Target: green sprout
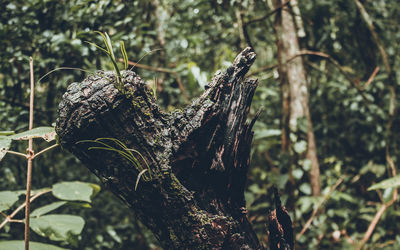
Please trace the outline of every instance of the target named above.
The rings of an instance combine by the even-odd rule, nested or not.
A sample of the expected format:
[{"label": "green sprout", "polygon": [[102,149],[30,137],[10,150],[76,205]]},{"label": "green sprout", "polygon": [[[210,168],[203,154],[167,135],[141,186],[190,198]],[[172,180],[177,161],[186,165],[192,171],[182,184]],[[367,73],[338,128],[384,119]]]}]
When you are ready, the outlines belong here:
[{"label": "green sprout", "polygon": [[[122,92],[123,92],[123,87],[122,76],[117,64],[117,61],[114,54],[111,40],[109,36],[106,32],[103,33],[99,31],[95,31],[95,33],[99,34],[103,39],[104,45],[105,43],[106,48],[104,48],[94,43],[86,41],[89,44],[94,46],[102,51],[107,54],[111,61],[116,75],[117,80],[117,84],[115,86],[116,88]],[[125,69],[126,71],[128,67],[128,57],[125,48],[124,42],[122,40],[120,43],[121,52],[122,52]]]},{"label": "green sprout", "polygon": [[[102,150],[106,150],[116,152],[129,161],[133,165],[135,169],[139,171],[136,182],[135,187],[135,192],[136,190],[140,179],[143,175],[143,180],[147,182],[152,180],[152,176],[150,167],[146,160],[140,152],[134,149],[130,149],[123,143],[119,140],[114,138],[98,138],[94,140],[83,140],[76,143],[93,142],[99,144],[103,146],[97,146],[89,147],[88,150],[94,150],[92,149]],[[119,147],[114,147],[103,141],[110,141],[116,144]],[[138,155],[142,161],[147,165],[145,169],[137,157]],[[134,155],[134,152],[137,156]]]}]

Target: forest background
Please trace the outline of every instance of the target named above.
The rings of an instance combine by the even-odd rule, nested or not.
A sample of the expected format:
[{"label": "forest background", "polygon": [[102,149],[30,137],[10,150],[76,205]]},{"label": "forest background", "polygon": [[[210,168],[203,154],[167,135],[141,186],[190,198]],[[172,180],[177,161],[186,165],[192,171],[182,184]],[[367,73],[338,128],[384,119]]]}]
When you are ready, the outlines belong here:
[{"label": "forest background", "polygon": [[[394,176],[400,155],[398,144],[400,137],[399,119],[396,114],[399,86],[398,75],[400,44],[400,5],[394,0],[279,1],[265,0],[163,1],[159,0],[143,1],[82,0],[66,1],[44,0],[0,1],[0,28],[0,130],[21,132],[28,129],[29,109],[29,57],[33,56],[36,79],[59,67],[79,68],[88,71],[99,69],[112,69],[112,64],[105,54],[84,41],[101,44],[101,39],[94,31],[108,32],[118,49],[119,41],[124,41],[129,60],[137,63],[135,69],[151,88],[155,88],[158,103],[167,111],[181,108],[201,93],[216,70],[226,69],[243,48],[251,46],[257,54],[256,61],[248,76],[260,79],[250,113],[253,118],[260,107],[264,107],[254,129],[251,166],[246,193],[248,215],[261,241],[267,245],[266,227],[268,212],[274,207],[270,190],[273,185],[277,186],[293,220],[297,247],[301,249],[339,249],[352,248],[363,241],[367,248],[400,248],[399,228],[395,222],[400,219],[396,188],[400,185],[399,177],[370,189],[373,185]],[[136,219],[134,214],[104,187],[87,208],[74,204],[57,207],[58,213],[80,215],[85,221],[85,226],[79,234],[56,241],[31,233],[32,240],[74,249],[158,249],[158,243],[149,231]],[[299,42],[299,51],[294,55],[305,68],[309,115],[296,117],[294,128],[284,118],[294,114],[285,104],[287,90],[282,79],[282,67],[294,58],[288,57],[284,61],[278,49],[281,36],[279,24],[283,7],[288,7],[290,16],[295,27],[293,35]],[[44,154],[34,164],[32,188],[38,189],[67,181],[100,183],[73,155],[58,148]],[[51,126],[57,118],[57,107],[69,83],[83,80],[87,73],[77,70],[56,70],[35,85],[35,126]],[[0,163],[0,191],[25,189],[26,168],[24,160],[9,154]],[[0,240],[23,240],[23,225],[13,222],[0,230]],[[33,209],[54,202],[54,197],[44,195],[32,204]],[[319,171],[318,184],[313,183],[309,174],[316,160]],[[26,143],[12,143],[12,151],[25,152]],[[310,149],[309,133],[311,127],[314,133],[315,147]],[[12,204],[3,212],[7,214],[20,205],[22,201]],[[317,159],[310,158],[310,151],[314,150]]]}]

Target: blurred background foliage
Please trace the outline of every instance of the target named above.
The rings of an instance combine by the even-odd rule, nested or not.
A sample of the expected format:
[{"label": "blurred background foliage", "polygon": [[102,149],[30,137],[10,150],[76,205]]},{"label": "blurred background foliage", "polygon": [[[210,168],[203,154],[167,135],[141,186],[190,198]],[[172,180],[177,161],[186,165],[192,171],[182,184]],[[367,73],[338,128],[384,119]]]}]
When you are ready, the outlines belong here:
[{"label": "blurred background foliage", "polygon": [[[344,180],[328,197],[314,218],[309,228],[297,241],[298,249],[345,249],[361,239],[379,208],[382,200],[390,200],[392,189],[367,191],[368,187],[390,176],[385,153],[387,142],[394,162],[398,163],[400,131],[399,120],[396,115],[389,135],[386,130],[389,119],[390,92],[381,56],[366,25],[353,1],[300,1],[298,17],[302,18],[305,34],[300,40],[302,49],[324,52],[339,63],[352,82],[328,59],[312,55],[303,56],[307,72],[310,92],[309,101],[321,171],[322,197],[312,197],[308,173],[309,163],[299,157],[305,151],[304,138],[291,133],[292,146],[289,154],[281,154],[281,97],[277,66],[273,6],[270,0],[214,0],[210,1],[176,0],[125,1],[119,0],[24,0],[0,1],[0,130],[25,131],[28,126],[29,86],[29,56],[33,56],[36,79],[57,67],[72,67],[92,71],[99,69],[113,69],[106,55],[84,41],[101,44],[100,38],[93,31],[108,32],[117,48],[120,40],[124,41],[129,60],[135,62],[142,59],[135,69],[150,86],[157,85],[157,101],[166,110],[181,108],[201,92],[216,70],[226,68],[244,47],[251,45],[257,54],[257,59],[249,75],[259,79],[259,86],[255,94],[250,115],[252,117],[260,107],[264,109],[254,128],[251,169],[246,194],[249,217],[262,242],[267,243],[266,226],[268,211],[273,208],[270,187],[277,185],[294,221],[295,232],[299,233],[323,197],[341,176]],[[74,249],[159,249],[157,241],[126,206],[106,189],[102,189],[92,203],[92,209],[67,207],[62,209],[85,218],[86,224],[76,244],[67,246]],[[33,189],[48,187],[57,182],[78,180],[98,183],[97,179],[68,152],[57,149],[46,154],[34,163]],[[400,6],[396,0],[363,0],[363,4],[370,16],[387,53],[394,71],[399,68],[400,36],[399,24]],[[36,85],[35,126],[48,126],[55,122],[57,106],[69,83],[83,79],[87,73],[76,70],[59,70],[49,75]],[[400,249],[399,227],[394,223],[400,219],[399,204],[397,202],[385,211],[366,246],[371,249],[381,248]],[[9,154],[0,164],[0,190],[24,190],[26,171],[24,161]],[[0,231],[0,240],[23,239],[23,226],[17,224]],[[380,70],[371,83],[361,93],[352,85],[365,83],[377,66]],[[13,144],[13,150],[24,152],[26,144]],[[32,207],[48,203],[45,196]],[[33,233],[32,240],[44,242],[43,239]],[[394,89],[398,92],[400,82],[393,82]]]}]

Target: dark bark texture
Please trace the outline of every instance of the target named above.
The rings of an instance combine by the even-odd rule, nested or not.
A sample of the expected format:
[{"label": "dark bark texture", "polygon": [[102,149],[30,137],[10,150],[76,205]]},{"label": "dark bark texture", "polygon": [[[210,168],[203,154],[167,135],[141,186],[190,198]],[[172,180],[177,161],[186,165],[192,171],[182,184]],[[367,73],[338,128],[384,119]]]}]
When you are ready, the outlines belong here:
[{"label": "dark bark texture", "polygon": [[268,221],[269,243],[271,250],[279,250],[277,249],[285,250],[289,250],[294,249],[294,237],[293,233],[292,222],[288,212],[284,206],[282,206],[278,192],[278,191],[274,186],[274,193],[275,205],[276,209],[275,209],[269,214]]},{"label": "dark bark texture", "polygon": [[115,88],[116,77],[113,72],[99,72],[88,77],[80,83],[74,83],[70,85],[59,106],[56,130],[62,147],[69,150],[76,156],[116,195],[135,211],[138,217],[154,234],[165,249],[263,249],[260,244],[247,218],[244,191],[250,158],[250,148],[253,134],[251,130],[256,118],[247,124],[246,119],[254,92],[257,86],[257,81],[243,79],[257,56],[250,48],[245,48],[238,56],[231,67],[224,72],[217,72],[202,95],[186,108],[169,113],[161,111],[152,95],[138,75],[130,71],[124,72],[122,78],[123,90]]}]

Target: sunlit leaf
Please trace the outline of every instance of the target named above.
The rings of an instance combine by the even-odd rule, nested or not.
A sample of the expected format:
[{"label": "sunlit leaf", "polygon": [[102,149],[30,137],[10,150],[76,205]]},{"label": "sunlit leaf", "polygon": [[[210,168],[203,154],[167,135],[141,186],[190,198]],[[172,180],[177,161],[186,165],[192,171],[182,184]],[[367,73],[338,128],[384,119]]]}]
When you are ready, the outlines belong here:
[{"label": "sunlit leaf", "polygon": [[126,52],[125,45],[123,41],[120,42],[121,49],[122,55],[123,53],[124,69],[127,70],[128,68],[128,57]]},{"label": "sunlit leaf", "polygon": [[93,190],[92,197],[93,197],[99,193],[101,189],[102,188],[98,185],[93,183],[88,183],[91,187]]},{"label": "sunlit leaf", "polygon": [[280,175],[279,176],[277,182],[277,188],[279,189],[283,189],[289,179],[289,175],[287,174],[282,174]]},{"label": "sunlit leaf", "polygon": [[250,192],[245,192],[244,194],[247,206],[250,207],[251,207],[252,203],[255,201],[256,197],[254,193]]},{"label": "sunlit leaf", "polygon": [[200,87],[204,88],[207,83],[207,75],[206,73],[201,71],[199,67],[193,62],[189,63],[188,64],[189,70],[192,75],[196,80]]},{"label": "sunlit leaf", "polygon": [[255,131],[254,138],[255,140],[265,138],[276,136],[280,136],[281,134],[281,130],[277,129],[261,129],[263,130],[259,130]]},{"label": "sunlit leaf", "polygon": [[306,151],[307,149],[307,142],[302,140],[303,141],[299,141],[295,143],[293,147],[294,147],[294,151],[299,154],[300,154]]},{"label": "sunlit leaf", "polygon": [[368,191],[378,189],[396,188],[400,186],[400,175],[397,175],[397,176],[390,178],[387,179],[376,184],[375,184],[368,188]]},{"label": "sunlit leaf", "polygon": [[301,184],[299,188],[301,192],[302,192],[307,195],[311,195],[311,193],[312,193],[310,184],[306,183],[302,183],[304,184]]},{"label": "sunlit leaf", "polygon": [[13,131],[0,131],[0,136],[4,136],[13,135],[16,133]]},{"label": "sunlit leaf", "polygon": [[91,202],[91,197],[98,192],[99,188],[100,187],[95,187],[96,184],[80,182],[62,182],[53,185],[52,193],[56,197],[63,200],[76,201],[80,201]]},{"label": "sunlit leaf", "polygon": [[0,136],[0,162],[2,159],[6,154],[10,146],[12,141],[10,137],[8,136]]},{"label": "sunlit leaf", "polygon": [[368,164],[364,165],[360,170],[359,173],[361,175],[363,175],[369,172],[373,173],[376,177],[380,177],[383,176],[386,171],[386,169],[385,165],[377,164],[372,161],[369,161]]},{"label": "sunlit leaf", "polygon": [[68,202],[64,201],[59,201],[41,207],[36,209],[31,213],[31,217],[38,217],[50,212],[62,206]]},{"label": "sunlit leaf", "polygon": [[294,178],[298,180],[302,178],[300,177],[302,177],[304,172],[303,171],[301,168],[297,168],[293,170],[292,173]]},{"label": "sunlit leaf", "polygon": [[67,241],[70,235],[78,235],[82,232],[85,222],[81,217],[73,215],[55,214],[46,215],[36,218],[31,218],[30,223],[30,228],[38,234],[51,240],[58,241]]},{"label": "sunlit leaf", "polygon": [[117,232],[112,228],[114,227],[109,226],[108,225],[106,230],[109,235],[117,242],[121,244],[122,243],[122,239],[118,236]]},{"label": "sunlit leaf", "polygon": [[55,139],[56,133],[54,127],[38,127],[21,133],[20,133],[10,136],[9,137],[14,140],[27,140],[31,138],[42,138],[48,142],[49,142]]},{"label": "sunlit leaf", "polygon": [[12,207],[12,206],[18,199],[19,194],[17,192],[9,191],[1,191],[0,194],[0,211],[4,211],[7,210]]},{"label": "sunlit leaf", "polygon": [[106,44],[109,49],[109,51],[113,60],[115,61],[115,57],[113,52],[112,43],[110,38],[108,34],[105,32],[104,34],[106,38],[105,42]]}]

